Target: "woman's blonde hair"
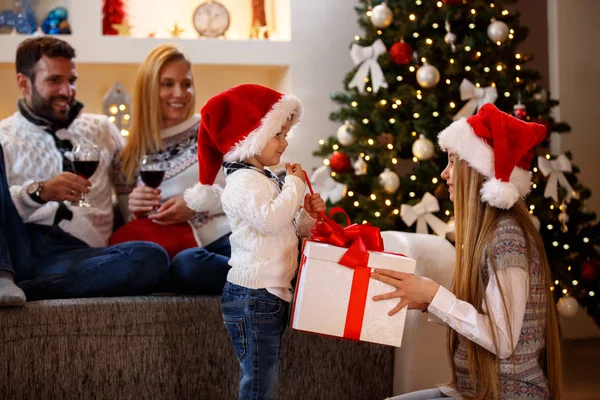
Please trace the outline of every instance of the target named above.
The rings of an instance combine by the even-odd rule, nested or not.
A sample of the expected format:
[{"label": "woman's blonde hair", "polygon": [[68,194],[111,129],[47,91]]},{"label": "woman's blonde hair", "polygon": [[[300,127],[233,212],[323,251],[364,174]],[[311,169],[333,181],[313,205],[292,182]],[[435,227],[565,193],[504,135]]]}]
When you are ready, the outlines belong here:
[{"label": "woman's blonde hair", "polygon": [[[482,261],[485,253],[490,251],[490,246],[500,215],[508,215],[516,221],[524,233],[530,260],[533,252],[537,253],[544,277],[546,301],[546,321],[546,347],[539,360],[547,379],[551,399],[559,400],[563,398],[561,348],[556,310],[550,291],[551,281],[551,273],[542,240],[529,215],[525,202],[521,199],[510,210],[502,210],[481,201],[480,192],[484,179],[482,175],[472,168],[463,160],[457,159],[454,169],[454,195],[456,238],[456,269],[452,287],[452,291],[458,299],[468,302],[476,307],[479,313],[483,313],[482,306],[486,288],[484,265]],[[478,386],[473,388],[477,394],[474,399],[500,399],[500,359],[492,353],[471,341],[467,340],[467,358],[471,375],[470,380]],[[455,330],[449,329],[448,351],[452,360],[458,345],[458,335]],[[499,349],[499,341],[492,329],[494,348]],[[452,363],[452,384],[456,383],[456,369]],[[506,322],[510,321],[506,304],[503,303]],[[490,325],[497,316],[487,313]],[[499,289],[504,299],[504,291],[511,288],[502,288],[498,281]],[[497,271],[492,259],[491,264],[496,275]]]},{"label": "woman's blonde hair", "polygon": [[[175,61],[185,61],[191,70],[191,62],[179,47],[173,45],[163,44],[153,49],[139,67],[136,78],[133,99],[132,124],[126,145],[121,153],[120,159],[122,173],[128,182],[133,182],[137,170],[139,161],[144,154],[157,152],[163,149],[163,143],[160,135],[162,118],[159,95],[160,83],[160,74],[163,68],[167,63]],[[186,120],[194,114],[195,97],[194,95],[185,116]]]}]

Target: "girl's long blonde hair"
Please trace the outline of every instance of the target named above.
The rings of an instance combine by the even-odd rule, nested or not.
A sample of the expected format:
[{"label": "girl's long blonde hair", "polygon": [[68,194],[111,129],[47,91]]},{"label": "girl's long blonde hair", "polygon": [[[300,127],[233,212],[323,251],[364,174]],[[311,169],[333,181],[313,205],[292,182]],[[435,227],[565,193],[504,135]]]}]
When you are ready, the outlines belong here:
[{"label": "girl's long blonde hair", "polygon": [[[144,154],[156,152],[163,149],[163,143],[160,135],[162,118],[159,95],[161,70],[168,63],[174,61],[185,61],[191,69],[191,62],[179,47],[173,45],[163,44],[153,49],[139,67],[136,79],[133,97],[132,124],[126,144],[120,155],[120,161],[123,175],[129,183],[133,181],[141,158]],[[194,96],[185,115],[186,120],[194,114],[195,100]]]},{"label": "girl's long blonde hair", "polygon": [[[520,199],[510,210],[501,210],[481,201],[480,193],[484,180],[483,176],[473,169],[464,161],[457,159],[454,169],[454,176],[456,244],[456,269],[451,291],[459,298],[475,306],[479,312],[483,313],[482,306],[486,288],[485,267],[482,263],[484,255],[489,249],[500,215],[507,214],[517,222],[525,235],[527,249],[531,259],[534,249],[538,256],[543,273],[546,298],[546,325],[545,334],[546,347],[539,360],[547,379],[551,399],[559,400],[563,398],[561,349],[557,316],[553,299],[550,294],[551,276],[549,265],[541,237],[532,222],[524,201]],[[478,395],[473,399],[500,399],[500,359],[487,350],[473,342],[467,340],[467,358],[471,374],[470,381],[477,385],[474,389]],[[458,346],[458,335],[455,330],[449,329],[448,349],[451,361]],[[452,384],[456,383],[456,367],[452,362]],[[494,347],[499,348],[499,342],[492,329]],[[492,327],[495,316],[488,312],[487,317]],[[509,321],[506,303],[504,305],[505,319]],[[500,292],[504,295],[503,289],[498,281]],[[496,266],[491,262],[495,274]]]}]

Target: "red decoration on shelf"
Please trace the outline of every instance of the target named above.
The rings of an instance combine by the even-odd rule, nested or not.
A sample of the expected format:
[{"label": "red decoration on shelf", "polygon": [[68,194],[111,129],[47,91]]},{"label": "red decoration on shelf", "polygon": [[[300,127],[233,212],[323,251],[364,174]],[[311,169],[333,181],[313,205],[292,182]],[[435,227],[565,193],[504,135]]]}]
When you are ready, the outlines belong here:
[{"label": "red decoration on shelf", "polygon": [[403,41],[401,41],[396,43],[391,47],[389,52],[393,62],[400,65],[406,65],[412,60],[413,56],[413,50],[411,46]]},{"label": "red decoration on shelf", "polygon": [[342,152],[334,152],[330,159],[329,158],[331,170],[337,173],[341,173],[346,171],[351,167],[351,163],[350,159],[348,155]]},{"label": "red decoration on shelf", "polygon": [[443,3],[447,5],[457,5],[461,3],[463,1],[461,0],[442,0]]},{"label": "red decoration on shelf", "polygon": [[113,28],[113,25],[118,25],[122,23],[126,18],[125,8],[123,0],[104,0],[102,9],[103,15],[103,35],[116,35],[118,34],[117,30]]},{"label": "red decoration on shelf", "polygon": [[[266,15],[265,6],[265,0],[252,0],[252,26],[256,25],[260,28],[267,27]],[[264,38],[266,39],[269,37],[267,29],[265,31]]]},{"label": "red decoration on shelf", "polygon": [[598,267],[598,263],[594,260],[589,259],[583,263],[581,269],[581,279],[587,281],[597,281],[600,277],[600,271]]}]

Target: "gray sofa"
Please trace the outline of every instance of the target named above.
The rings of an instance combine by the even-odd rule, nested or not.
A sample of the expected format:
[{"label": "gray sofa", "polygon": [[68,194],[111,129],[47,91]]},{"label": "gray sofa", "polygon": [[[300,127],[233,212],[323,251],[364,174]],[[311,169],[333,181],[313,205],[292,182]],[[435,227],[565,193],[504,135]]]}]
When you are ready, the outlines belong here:
[{"label": "gray sofa", "polygon": [[[50,300],[27,303],[24,308],[0,309],[0,396],[3,400],[136,399],[235,399],[239,369],[221,318],[218,297],[145,296],[121,298]],[[382,399],[393,394],[394,349],[390,347],[330,338],[288,329],[284,338],[280,376],[276,391],[276,399]]]}]

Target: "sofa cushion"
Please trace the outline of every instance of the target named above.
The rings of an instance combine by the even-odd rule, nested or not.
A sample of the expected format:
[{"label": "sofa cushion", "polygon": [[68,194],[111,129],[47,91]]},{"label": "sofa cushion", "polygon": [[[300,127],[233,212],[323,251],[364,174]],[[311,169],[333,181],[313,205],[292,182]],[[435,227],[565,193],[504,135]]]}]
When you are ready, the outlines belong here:
[{"label": "sofa cushion", "polygon": [[[237,399],[239,368],[222,321],[218,297],[190,296],[144,296],[139,297],[88,299],[48,300],[28,303],[24,308],[0,308],[0,392],[5,399],[79,399]],[[288,329],[284,338],[279,382],[276,391],[276,399],[382,399],[392,394],[393,364],[393,347],[330,338]]]}]

